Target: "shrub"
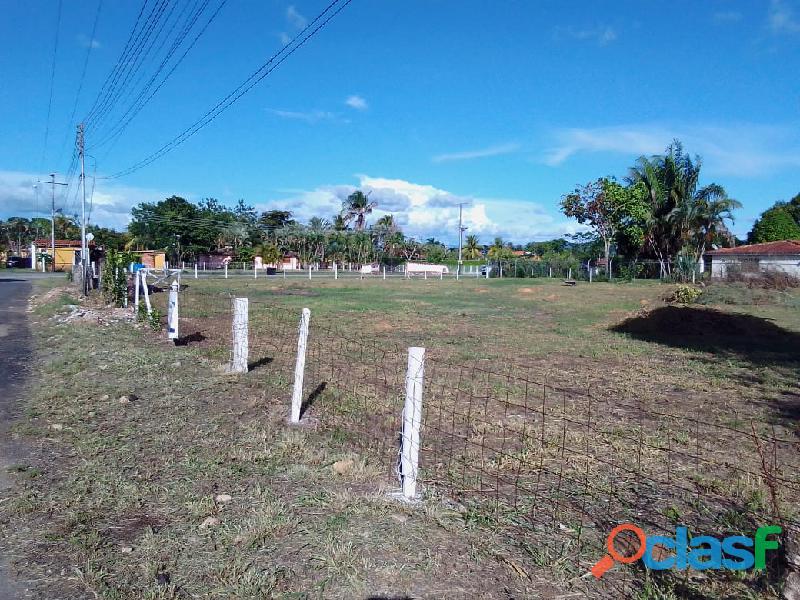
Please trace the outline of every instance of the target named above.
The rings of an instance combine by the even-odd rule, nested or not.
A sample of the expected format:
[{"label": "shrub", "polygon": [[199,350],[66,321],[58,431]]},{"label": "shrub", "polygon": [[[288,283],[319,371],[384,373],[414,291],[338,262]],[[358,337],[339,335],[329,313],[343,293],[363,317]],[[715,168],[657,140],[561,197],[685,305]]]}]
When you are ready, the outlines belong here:
[{"label": "shrub", "polygon": [[679,285],[670,299],[671,302],[683,304],[691,304],[697,301],[702,294],[702,290],[688,285]]}]

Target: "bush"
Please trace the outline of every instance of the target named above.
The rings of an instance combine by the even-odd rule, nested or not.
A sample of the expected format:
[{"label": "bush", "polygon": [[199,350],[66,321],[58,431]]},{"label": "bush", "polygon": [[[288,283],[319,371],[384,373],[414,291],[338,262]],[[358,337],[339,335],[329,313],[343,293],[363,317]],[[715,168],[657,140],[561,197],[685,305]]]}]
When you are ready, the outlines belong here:
[{"label": "bush", "polygon": [[702,290],[688,285],[679,285],[671,297],[670,302],[685,304],[691,304],[697,301],[700,297],[702,293]]}]

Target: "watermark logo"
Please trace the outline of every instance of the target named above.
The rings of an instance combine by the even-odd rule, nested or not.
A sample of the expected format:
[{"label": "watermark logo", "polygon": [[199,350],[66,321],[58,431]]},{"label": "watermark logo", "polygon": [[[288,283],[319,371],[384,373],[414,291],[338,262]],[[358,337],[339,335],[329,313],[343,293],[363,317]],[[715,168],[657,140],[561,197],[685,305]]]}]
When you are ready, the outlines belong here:
[{"label": "watermark logo", "polygon": [[[591,572],[598,579],[616,563],[629,564],[641,559],[645,566],[652,570],[685,570],[689,568],[697,570],[722,569],[743,570],[754,568],[759,571],[765,569],[767,550],[778,550],[779,542],[775,539],[769,539],[771,535],[779,536],[782,532],[781,526],[771,525],[757,528],[754,538],[738,535],[721,539],[706,535],[689,537],[688,527],[680,526],[676,527],[675,536],[646,535],[642,528],[627,522],[616,527],[609,533],[606,544],[608,553],[604,556],[592,567]],[[615,545],[617,538],[625,532],[631,532],[625,535],[626,541],[635,536],[637,544],[626,543],[625,546],[633,546],[637,549],[632,553],[620,552]]]}]

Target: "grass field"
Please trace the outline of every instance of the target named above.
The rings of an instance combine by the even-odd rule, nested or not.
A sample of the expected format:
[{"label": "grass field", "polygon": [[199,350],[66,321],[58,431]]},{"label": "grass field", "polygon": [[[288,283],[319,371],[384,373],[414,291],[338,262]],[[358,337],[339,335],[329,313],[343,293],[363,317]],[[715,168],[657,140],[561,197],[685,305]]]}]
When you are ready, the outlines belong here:
[{"label": "grass field", "polygon": [[[115,598],[227,597],[346,598],[391,597],[580,597],[614,592],[582,577],[598,555],[596,540],[618,516],[606,500],[616,498],[658,527],[679,521],[718,527],[713,532],[748,530],[759,515],[768,520],[776,509],[769,490],[778,487],[777,509],[790,520],[797,505],[797,460],[798,453],[800,297],[797,293],[758,293],[733,286],[713,286],[690,308],[665,304],[672,287],[648,282],[564,286],[554,280],[366,281],[188,280],[181,296],[183,346],[176,347],[144,326],[113,319],[59,319],[72,300],[61,291],[41,292],[34,314],[42,372],[16,434],[36,447],[34,460],[18,468],[19,490],[1,503],[3,544],[41,590],[68,589],[75,595]],[[403,350],[410,345],[426,347],[429,359],[422,480],[430,480],[425,503],[409,507],[388,499],[394,421],[402,404]],[[644,572],[633,571],[642,598],[776,596],[776,577],[754,575],[648,580]],[[313,311],[307,392],[325,385],[298,429],[286,425],[296,323],[303,306]],[[251,372],[240,377],[225,373],[230,333],[229,293],[251,299]],[[646,484],[665,475],[692,486],[691,494],[655,493]],[[493,498],[470,492],[492,484]],[[602,459],[611,450],[621,455],[612,465]],[[453,469],[450,461],[469,461],[470,469]],[[520,496],[508,503],[506,481]],[[154,294],[154,302],[163,307],[165,294]],[[536,473],[536,496],[528,494]]]}]

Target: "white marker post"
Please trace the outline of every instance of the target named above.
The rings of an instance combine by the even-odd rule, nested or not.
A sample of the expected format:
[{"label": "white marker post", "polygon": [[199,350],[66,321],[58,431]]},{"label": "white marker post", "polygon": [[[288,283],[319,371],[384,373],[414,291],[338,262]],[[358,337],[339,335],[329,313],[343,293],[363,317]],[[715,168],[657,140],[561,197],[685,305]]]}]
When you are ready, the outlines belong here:
[{"label": "white marker post", "polygon": [[309,264],[308,269],[308,277],[310,281],[312,278],[312,266],[313,265]]},{"label": "white marker post", "polygon": [[306,356],[306,348],[311,314],[309,308],[303,308],[300,321],[298,335],[297,353],[292,398],[290,421],[292,423],[299,423],[302,403],[304,372]]},{"label": "white marker post", "polygon": [[228,277],[228,267],[227,262],[224,266],[224,278],[227,279]]},{"label": "white marker post", "polygon": [[170,287],[168,309],[168,339],[176,340],[179,336],[179,324],[178,301],[178,293],[179,287],[177,281],[173,281]]},{"label": "white marker post", "polygon": [[229,370],[235,373],[248,373],[248,356],[249,352],[248,335],[248,298],[233,298],[232,344],[233,342],[232,354],[232,361]]},{"label": "white marker post", "polygon": [[422,415],[422,399],[423,393],[425,348],[419,347],[410,347],[408,351],[408,358],[406,380],[406,393],[403,414],[402,446],[401,451],[401,476],[402,492],[405,499],[414,501],[416,494],[420,440],[420,430]]},{"label": "white marker post", "polygon": [[152,314],[152,307],[149,296],[149,291],[147,282],[146,277],[146,271],[140,271],[143,288],[144,297],[148,316]]},{"label": "white marker post", "polygon": [[338,270],[337,263],[335,262],[333,263],[333,267],[334,279],[337,280],[338,278]]},{"label": "white marker post", "polygon": [[140,289],[140,271],[136,271],[134,274],[134,306],[135,312],[138,316],[139,305]]},{"label": "white marker post", "polygon": [[195,262],[194,269],[194,278],[197,279],[198,279],[198,268],[196,263]]},{"label": "white marker post", "polygon": [[257,279],[257,268],[255,262],[254,263],[254,279]]},{"label": "white marker post", "polygon": [[386,280],[386,268],[385,264],[382,268],[382,272],[383,280]]}]

